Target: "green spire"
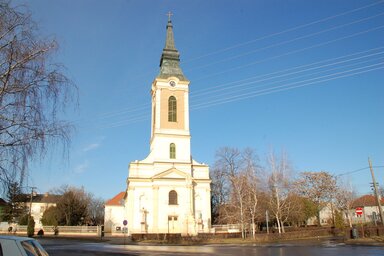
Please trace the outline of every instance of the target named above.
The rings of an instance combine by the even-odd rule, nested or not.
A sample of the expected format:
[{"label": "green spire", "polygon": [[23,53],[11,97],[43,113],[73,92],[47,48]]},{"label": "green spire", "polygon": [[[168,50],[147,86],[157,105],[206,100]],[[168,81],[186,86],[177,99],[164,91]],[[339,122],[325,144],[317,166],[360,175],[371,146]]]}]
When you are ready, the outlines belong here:
[{"label": "green spire", "polygon": [[187,80],[184,75],[179,65],[180,59],[179,57],[180,55],[178,51],[175,47],[173,30],[173,26],[170,17],[170,12],[168,22],[166,28],[166,39],[165,46],[162,53],[160,61],[160,72],[158,76],[160,78],[167,78],[171,76],[175,76],[181,80]]}]

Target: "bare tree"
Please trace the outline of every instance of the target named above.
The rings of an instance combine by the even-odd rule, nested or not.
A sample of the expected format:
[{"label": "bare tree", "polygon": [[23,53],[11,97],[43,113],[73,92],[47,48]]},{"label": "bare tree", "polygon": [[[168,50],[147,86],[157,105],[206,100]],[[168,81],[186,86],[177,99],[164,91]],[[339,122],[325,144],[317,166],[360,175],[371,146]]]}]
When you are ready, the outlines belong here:
[{"label": "bare tree", "polygon": [[242,172],[235,175],[229,177],[232,184],[232,196],[231,200],[232,208],[235,208],[236,210],[237,217],[240,222],[242,235],[242,238],[245,238],[246,234],[245,233],[247,220],[246,215],[246,209],[247,211],[246,203],[247,187],[248,189],[247,182],[247,177],[245,173]]},{"label": "bare tree", "polygon": [[11,7],[9,2],[0,0],[0,139],[0,181],[4,183],[11,182],[16,179],[21,184],[25,176],[28,164],[34,158],[44,156],[47,152],[48,147],[59,143],[65,149],[69,142],[69,136],[72,129],[70,125],[59,118],[59,114],[64,111],[68,102],[73,99],[76,91],[75,85],[64,75],[62,66],[52,62],[54,53],[59,48],[55,40],[42,38],[38,34],[37,26],[32,20],[30,15],[24,7]]},{"label": "bare tree", "polygon": [[348,221],[349,226],[352,227],[352,221],[350,213],[350,210],[354,201],[356,198],[356,194],[351,185],[344,182],[339,181],[337,187],[337,189],[335,195],[335,203],[337,208],[343,212],[344,212],[345,216],[345,217]]},{"label": "bare tree", "polygon": [[63,224],[69,226],[80,225],[85,224],[88,216],[89,206],[91,202],[91,195],[84,190],[84,188],[80,188],[64,186],[60,189],[58,194],[62,195],[57,203],[57,210],[60,217],[59,224]]},{"label": "bare tree", "polygon": [[52,193],[58,195],[57,206],[52,206],[45,211],[42,217],[42,223],[45,225],[67,225],[71,226],[76,225],[101,225],[104,221],[104,200],[100,198],[95,198],[93,194],[85,191],[84,188],[79,188],[66,185],[51,191]]},{"label": "bare tree", "polygon": [[244,168],[246,187],[245,200],[245,204],[248,210],[250,222],[251,223],[252,233],[253,238],[255,238],[256,230],[256,220],[258,213],[259,195],[261,191],[260,184],[261,180],[260,175],[261,177],[261,168],[258,164],[258,158],[255,154],[253,150],[249,148],[244,150],[243,154]]},{"label": "bare tree", "polygon": [[303,212],[304,208],[303,205],[303,201],[301,197],[294,193],[290,192],[287,197],[286,200],[288,203],[288,207],[282,211],[282,222],[290,222],[291,224],[298,225],[302,222],[303,216]]},{"label": "bare tree", "polygon": [[381,198],[384,198],[384,187],[382,186],[381,185],[378,189],[378,193]]},{"label": "bare tree", "polygon": [[336,178],[327,172],[323,171],[321,172],[302,172],[299,179],[296,184],[296,188],[299,194],[308,198],[316,204],[317,208],[317,221],[319,226],[321,225],[320,212],[324,206],[331,203],[337,189],[337,185]]},{"label": "bare tree", "polygon": [[235,148],[224,147],[218,150],[216,154],[216,160],[214,168],[213,183],[212,190],[215,198],[217,198],[215,202],[217,206],[218,211],[213,211],[218,213],[218,217],[222,223],[234,222],[240,224],[243,238],[245,238],[246,225],[251,221],[255,232],[255,225],[256,211],[258,200],[257,196],[258,188],[257,166],[256,162],[257,158],[252,149],[245,149],[243,152]]},{"label": "bare tree", "polygon": [[[230,207],[226,207],[223,209],[231,209],[231,211],[227,211],[226,216],[227,218],[236,219],[240,221],[241,229],[243,239],[245,236],[245,211],[246,209],[244,204],[246,188],[246,185],[243,174],[240,171],[242,167],[242,160],[241,153],[237,148],[232,148],[224,147],[219,150],[216,155],[217,160],[215,164],[216,168],[220,169],[223,173],[224,177],[228,180],[228,184],[230,185],[230,198],[228,203],[230,203]],[[237,209],[234,212],[233,209]]]},{"label": "bare tree", "polygon": [[317,206],[309,199],[305,197],[303,197],[299,195],[294,192],[290,194],[289,199],[291,201],[292,209],[290,212],[289,219],[290,222],[295,223],[299,226],[303,225],[307,226],[307,220],[317,215]]},{"label": "bare tree", "polygon": [[[287,156],[285,152],[278,156],[272,153],[268,156],[267,161],[268,166],[265,168],[259,165],[259,159],[252,149],[247,148],[241,151],[235,148],[224,147],[218,150],[216,156],[216,161],[214,166],[212,192],[215,198],[216,212],[221,223],[239,223],[241,227],[243,239],[245,236],[245,231],[249,225],[254,237],[256,232],[256,222],[265,220],[264,213],[268,210],[272,215],[276,221],[278,227],[279,233],[284,233],[284,223],[294,220],[304,220],[305,205],[301,197],[294,192],[293,185],[292,169]],[[269,170],[269,175],[265,174]],[[269,184],[264,187],[263,184]]]},{"label": "bare tree", "polygon": [[212,218],[214,224],[221,224],[226,222],[226,218],[220,213],[224,210],[223,207],[225,205],[229,202],[230,187],[228,181],[224,172],[221,168],[215,165],[212,169],[212,174],[210,175],[212,180],[211,187],[212,192],[211,195]]},{"label": "bare tree", "polygon": [[100,198],[96,198],[92,195],[91,194],[90,202],[88,206],[87,220],[88,224],[93,225],[100,225],[104,223],[104,208],[105,202],[104,200]]},{"label": "bare tree", "polygon": [[215,200],[213,202],[217,208],[218,218],[220,223],[226,223],[236,221],[237,217],[233,210],[231,205],[231,201],[233,194],[233,184],[229,177],[235,177],[237,172],[239,168],[239,163],[241,158],[239,149],[224,147],[217,150],[216,155],[216,160],[213,168],[212,185],[212,195]]},{"label": "bare tree", "polygon": [[280,157],[277,157],[272,151],[269,155],[267,160],[270,173],[269,181],[268,182],[271,193],[269,204],[270,204],[270,209],[275,217],[279,233],[284,233],[284,222],[288,218],[284,218],[285,216],[289,216],[288,212],[291,206],[288,197],[291,191],[291,168],[286,153],[283,152]]}]

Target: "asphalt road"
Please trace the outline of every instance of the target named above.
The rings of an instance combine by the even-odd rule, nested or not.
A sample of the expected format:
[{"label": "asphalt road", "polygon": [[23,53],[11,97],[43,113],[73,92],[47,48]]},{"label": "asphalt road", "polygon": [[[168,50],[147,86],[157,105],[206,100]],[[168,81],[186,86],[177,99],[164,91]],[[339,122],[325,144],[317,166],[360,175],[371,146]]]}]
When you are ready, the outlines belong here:
[{"label": "asphalt road", "polygon": [[296,242],[261,245],[214,245],[192,246],[179,246],[135,245],[114,245],[107,242],[96,242],[80,240],[52,239],[39,239],[40,243],[43,245],[50,255],[57,256],[68,255],[72,256],[83,255],[233,255],[240,256],[244,255],[273,256],[337,256],[346,255],[357,256],[361,255],[368,256],[380,256],[384,255],[384,247],[374,246],[344,245],[346,244],[333,241],[324,241],[320,242],[316,241]]}]

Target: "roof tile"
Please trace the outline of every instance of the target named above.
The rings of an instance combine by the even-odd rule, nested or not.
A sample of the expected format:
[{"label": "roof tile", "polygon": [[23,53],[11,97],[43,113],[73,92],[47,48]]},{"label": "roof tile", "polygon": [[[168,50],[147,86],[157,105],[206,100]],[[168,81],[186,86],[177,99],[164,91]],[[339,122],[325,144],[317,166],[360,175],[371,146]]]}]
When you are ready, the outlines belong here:
[{"label": "roof tile", "polygon": [[124,199],[126,192],[120,192],[120,193],[116,195],[116,196],[111,199],[107,201],[105,205],[114,206],[119,206],[123,205]]}]

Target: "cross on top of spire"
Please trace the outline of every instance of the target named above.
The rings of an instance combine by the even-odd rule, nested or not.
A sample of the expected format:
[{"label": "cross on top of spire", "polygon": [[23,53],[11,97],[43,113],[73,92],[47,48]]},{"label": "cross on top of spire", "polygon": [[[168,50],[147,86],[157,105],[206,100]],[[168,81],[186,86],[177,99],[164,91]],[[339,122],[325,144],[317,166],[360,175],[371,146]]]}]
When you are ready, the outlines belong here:
[{"label": "cross on top of spire", "polygon": [[168,21],[171,21],[171,17],[173,14],[173,13],[169,11],[166,15],[168,16]]},{"label": "cross on top of spire", "polygon": [[173,27],[171,20],[172,12],[169,11],[166,15],[168,16],[168,21],[166,27],[166,39],[165,46],[162,53],[160,61],[160,73],[157,78],[163,78],[167,79],[172,76],[176,77],[180,80],[185,81],[189,81],[184,76],[182,71],[179,65],[180,60],[178,51],[175,46],[174,40]]}]

